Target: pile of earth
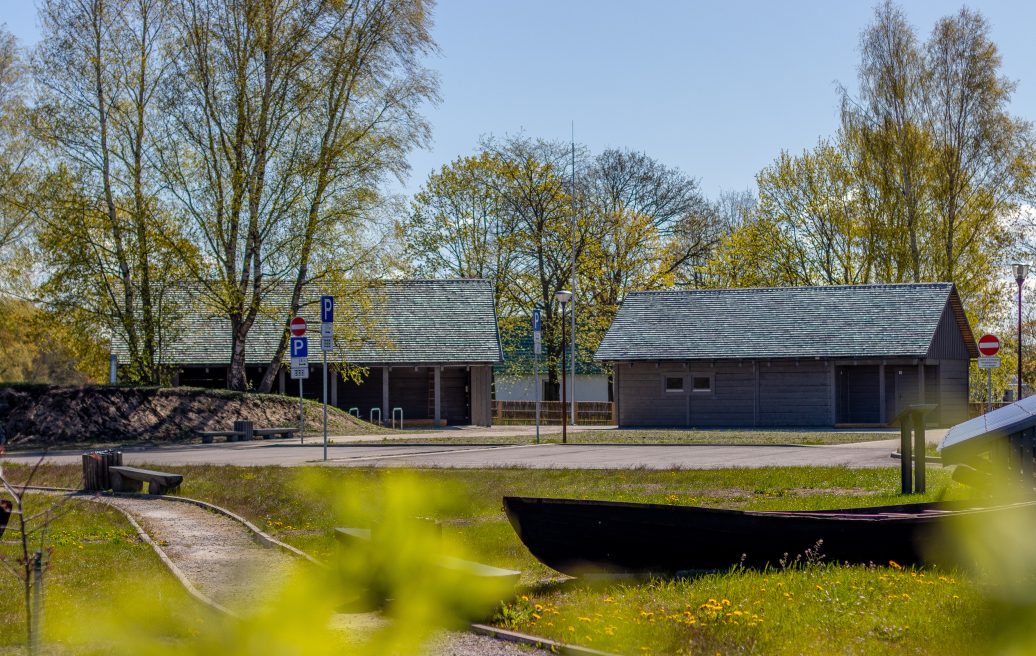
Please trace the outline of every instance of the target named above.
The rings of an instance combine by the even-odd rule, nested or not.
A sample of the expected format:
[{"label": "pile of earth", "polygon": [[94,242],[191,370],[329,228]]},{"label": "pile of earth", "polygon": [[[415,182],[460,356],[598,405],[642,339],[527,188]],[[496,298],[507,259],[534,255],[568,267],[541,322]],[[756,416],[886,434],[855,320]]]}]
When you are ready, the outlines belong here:
[{"label": "pile of earth", "polygon": [[[196,438],[195,431],[231,429],[235,420],[252,420],[257,427],[298,426],[298,400],[291,397],[182,387],[178,388],[100,386],[0,385],[0,444],[6,436],[7,444],[49,446],[83,444],[112,444],[138,441],[148,443],[191,440]],[[328,431],[333,434],[361,434],[377,431],[374,427],[334,408],[328,408]],[[322,425],[322,405],[306,402],[307,430]]]}]

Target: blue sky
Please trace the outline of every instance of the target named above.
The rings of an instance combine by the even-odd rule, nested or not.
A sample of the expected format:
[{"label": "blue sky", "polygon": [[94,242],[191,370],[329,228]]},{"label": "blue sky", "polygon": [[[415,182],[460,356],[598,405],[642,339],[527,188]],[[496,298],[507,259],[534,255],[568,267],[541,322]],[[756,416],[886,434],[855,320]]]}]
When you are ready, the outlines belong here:
[{"label": "blue sky", "polygon": [[[443,103],[425,110],[435,132],[432,149],[411,154],[412,174],[401,189],[414,192],[431,171],[459,156],[472,153],[481,135],[517,133],[568,141],[573,120],[576,140],[597,152],[611,146],[638,149],[699,179],[707,195],[753,186],[754,175],[782,150],[801,151],[838,128],[837,82],[855,88],[858,35],[873,15],[873,1],[684,1],[442,0],[436,9],[434,35],[442,51],[426,62],[441,75]],[[1011,110],[1023,118],[1036,119],[1036,44],[1030,33],[1036,22],[1036,2],[993,2],[971,3],[989,19],[1004,60],[1004,73],[1020,83]],[[0,0],[0,18],[27,45],[37,39],[35,11],[30,0]],[[959,2],[911,0],[901,4],[924,39],[937,18],[960,9]]]}]

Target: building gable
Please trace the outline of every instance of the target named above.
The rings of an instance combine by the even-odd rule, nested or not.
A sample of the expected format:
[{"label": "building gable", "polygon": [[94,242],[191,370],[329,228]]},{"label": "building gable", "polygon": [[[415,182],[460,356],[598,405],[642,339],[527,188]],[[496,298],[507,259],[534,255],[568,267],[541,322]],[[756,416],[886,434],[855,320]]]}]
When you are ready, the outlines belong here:
[{"label": "building gable", "polygon": [[952,283],[904,284],[782,288],[764,288],[632,293],[625,299],[594,358],[604,361],[656,360],[661,361],[741,359],[927,357],[948,308],[953,322],[947,324],[947,342],[954,325],[966,349],[962,357],[974,356],[974,339]]}]

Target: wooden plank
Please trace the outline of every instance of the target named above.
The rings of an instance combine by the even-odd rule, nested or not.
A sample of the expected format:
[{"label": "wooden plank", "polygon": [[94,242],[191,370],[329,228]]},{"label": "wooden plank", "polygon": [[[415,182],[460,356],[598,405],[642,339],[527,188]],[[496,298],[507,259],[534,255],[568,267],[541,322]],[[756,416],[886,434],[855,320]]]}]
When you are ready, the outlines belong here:
[{"label": "wooden plank", "polygon": [[436,365],[434,368],[433,378],[434,394],[434,425],[437,429],[441,424],[441,366]]},{"label": "wooden plank", "polygon": [[381,423],[385,426],[390,419],[389,392],[389,377],[390,367],[385,366],[382,370],[382,395],[381,418]]},{"label": "wooden plank", "polygon": [[913,412],[914,444],[914,491],[918,493],[924,493],[926,489],[926,445],[925,428],[926,420],[925,418],[926,412],[922,410]]},{"label": "wooden plank", "polygon": [[886,387],[885,372],[885,366],[884,362],[879,365],[879,387],[878,391],[879,395],[879,423],[884,424],[888,424],[887,409]]},{"label": "wooden plank", "polygon": [[901,416],[900,426],[901,430],[901,456],[900,460],[901,470],[901,494],[912,494],[911,454],[912,452],[911,435],[911,421],[910,414],[905,414]]}]

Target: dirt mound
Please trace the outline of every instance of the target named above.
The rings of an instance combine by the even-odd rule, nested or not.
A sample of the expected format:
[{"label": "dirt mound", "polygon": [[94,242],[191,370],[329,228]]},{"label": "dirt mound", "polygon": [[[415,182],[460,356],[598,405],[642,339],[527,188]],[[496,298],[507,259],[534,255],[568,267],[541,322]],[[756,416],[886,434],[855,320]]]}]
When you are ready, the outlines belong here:
[{"label": "dirt mound", "polygon": [[[0,438],[5,436],[9,445],[55,445],[180,441],[196,438],[195,430],[229,430],[237,419],[253,420],[257,427],[298,426],[298,401],[289,397],[192,388],[161,388],[151,387],[11,385],[0,387]],[[329,408],[328,427],[333,434],[357,434],[373,432],[374,428],[334,408]],[[322,425],[322,406],[306,402],[307,432]]]}]

